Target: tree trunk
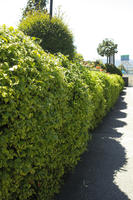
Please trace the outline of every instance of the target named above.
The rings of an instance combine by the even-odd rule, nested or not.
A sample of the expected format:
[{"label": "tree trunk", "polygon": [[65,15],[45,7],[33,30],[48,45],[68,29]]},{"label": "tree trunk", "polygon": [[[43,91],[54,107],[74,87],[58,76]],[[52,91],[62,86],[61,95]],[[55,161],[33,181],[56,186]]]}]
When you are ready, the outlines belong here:
[{"label": "tree trunk", "polygon": [[115,53],[113,56],[113,65],[115,65]]},{"label": "tree trunk", "polygon": [[111,64],[111,56],[109,56],[109,64]]},{"label": "tree trunk", "polygon": [[108,55],[107,57],[107,65],[108,63]]}]

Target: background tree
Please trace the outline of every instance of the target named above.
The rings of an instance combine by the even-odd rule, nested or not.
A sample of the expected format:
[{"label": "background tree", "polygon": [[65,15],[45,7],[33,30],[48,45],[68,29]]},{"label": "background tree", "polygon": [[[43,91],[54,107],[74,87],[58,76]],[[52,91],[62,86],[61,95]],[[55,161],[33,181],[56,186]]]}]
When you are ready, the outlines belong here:
[{"label": "background tree", "polygon": [[115,53],[119,52],[117,50],[117,46],[119,46],[112,41],[113,40],[106,39],[102,41],[103,42],[99,44],[97,50],[98,54],[102,56],[106,56],[107,58],[107,64],[111,64],[111,57],[113,57],[113,64],[115,64],[114,57],[115,59]]},{"label": "background tree", "polygon": [[27,13],[31,12],[31,13],[36,10],[36,11],[39,10],[44,11],[46,9],[46,5],[48,1],[46,0],[28,0],[27,4],[24,10],[23,11],[23,16],[24,18],[27,14]]}]

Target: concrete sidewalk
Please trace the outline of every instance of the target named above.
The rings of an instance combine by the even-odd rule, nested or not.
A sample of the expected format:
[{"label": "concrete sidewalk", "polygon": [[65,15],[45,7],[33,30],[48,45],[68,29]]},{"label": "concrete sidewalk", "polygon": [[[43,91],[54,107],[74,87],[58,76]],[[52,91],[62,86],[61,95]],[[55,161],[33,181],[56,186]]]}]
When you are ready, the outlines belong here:
[{"label": "concrete sidewalk", "polygon": [[97,129],[93,133],[93,141],[89,143],[88,149],[89,150],[82,155],[81,160],[75,169],[73,173],[69,174],[61,191],[59,195],[57,195],[56,200],[133,200],[133,87],[126,87],[122,93],[118,101],[114,107],[104,119]]}]

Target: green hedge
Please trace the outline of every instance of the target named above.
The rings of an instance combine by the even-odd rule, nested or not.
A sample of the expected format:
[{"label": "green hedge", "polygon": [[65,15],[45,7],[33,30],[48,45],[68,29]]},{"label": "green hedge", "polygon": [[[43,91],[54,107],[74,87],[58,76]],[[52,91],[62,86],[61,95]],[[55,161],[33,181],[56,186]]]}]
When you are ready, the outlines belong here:
[{"label": "green hedge", "polygon": [[73,80],[73,77],[77,77],[78,80],[82,80],[89,88],[89,92],[91,95],[92,100],[91,105],[89,101],[89,108],[92,104],[91,112],[92,114],[92,118],[90,121],[89,129],[94,129],[97,125],[110,109],[113,106],[117,99],[121,90],[123,89],[124,85],[123,79],[118,75],[103,73],[105,72],[95,71],[91,71],[87,68],[81,65],[78,65],[77,63],[70,66],[70,63],[68,63],[66,58],[62,56],[62,62],[63,66],[69,69],[70,71],[71,76],[71,80]]},{"label": "green hedge", "polygon": [[60,54],[56,57],[50,54],[46,54],[41,47],[21,32],[12,28],[8,29],[4,26],[0,28],[0,120],[0,200],[7,200],[17,199],[22,200],[48,200],[52,198],[54,194],[58,192],[60,187],[62,178],[65,173],[77,164],[81,154],[86,150],[88,140],[92,138],[88,133],[88,129],[93,129],[114,104],[123,86],[123,81],[121,77],[116,75],[110,75],[100,72],[92,72],[80,65],[71,62],[64,56]]}]

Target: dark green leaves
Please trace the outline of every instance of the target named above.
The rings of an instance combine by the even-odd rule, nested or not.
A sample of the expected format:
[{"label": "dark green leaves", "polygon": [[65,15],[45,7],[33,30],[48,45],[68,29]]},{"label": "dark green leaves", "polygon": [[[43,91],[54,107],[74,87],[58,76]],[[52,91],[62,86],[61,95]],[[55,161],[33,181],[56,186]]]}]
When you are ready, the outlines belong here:
[{"label": "dark green leaves", "polygon": [[23,31],[26,34],[32,37],[36,37],[41,39],[40,45],[44,50],[49,52],[53,54],[61,53],[67,56],[71,59],[74,57],[75,47],[74,48],[73,36],[71,32],[66,24],[64,24],[63,20],[57,17],[53,17],[50,21],[49,16],[50,15],[43,13],[45,12],[35,12],[32,14],[27,15],[27,17],[23,19],[19,25],[19,29]]}]

